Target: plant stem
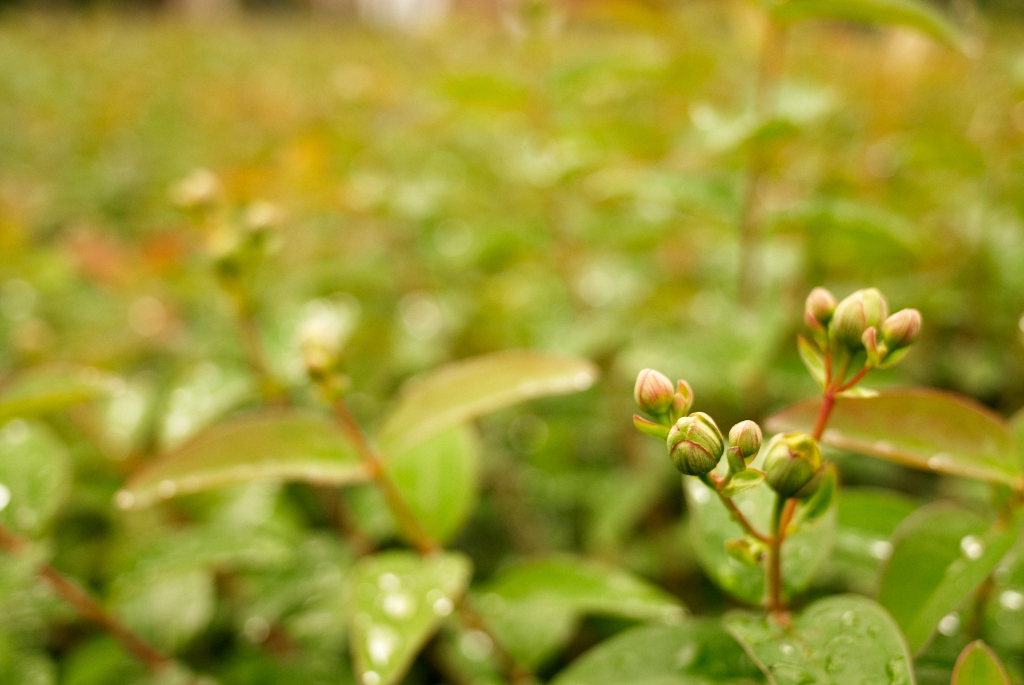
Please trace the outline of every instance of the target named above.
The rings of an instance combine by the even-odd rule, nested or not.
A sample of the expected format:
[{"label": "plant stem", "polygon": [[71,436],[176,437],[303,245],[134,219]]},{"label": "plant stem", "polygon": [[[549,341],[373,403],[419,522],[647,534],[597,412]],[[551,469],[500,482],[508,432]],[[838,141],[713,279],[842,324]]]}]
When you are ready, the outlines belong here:
[{"label": "plant stem", "polygon": [[784,528],[783,524],[784,512],[787,505],[787,499],[777,495],[772,517],[767,576],[767,600],[769,612],[777,616],[785,612],[785,608],[782,597],[781,547],[784,540]]},{"label": "plant stem", "polygon": [[730,512],[732,516],[746,532],[759,541],[765,544],[771,544],[773,539],[759,532],[740,510],[731,497],[726,496],[721,492],[720,487],[721,481],[711,474],[705,474],[699,477],[707,486],[714,490],[724,505]]},{"label": "plant stem", "polygon": [[285,391],[275,379],[270,368],[258,323],[255,314],[255,306],[241,283],[222,278],[219,281],[223,290],[230,296],[235,310],[236,323],[246,363],[253,375],[257,378],[264,401],[271,405],[280,406],[288,403]]},{"label": "plant stem", "polygon": [[[105,631],[151,671],[155,673],[161,672],[171,665],[172,660],[154,648],[126,626],[104,610],[99,603],[73,582],[48,564],[42,563],[35,568],[36,574],[51,587],[56,594],[75,609],[80,616]],[[15,534],[0,523],[0,549],[14,556],[20,556],[25,553],[29,543]]]},{"label": "plant stem", "polygon": [[815,441],[820,441],[826,427],[835,403],[835,390],[830,386],[823,395],[822,401],[813,430],[812,435]]},{"label": "plant stem", "polygon": [[[759,292],[761,270],[759,262],[762,238],[762,215],[758,200],[758,193],[767,169],[768,162],[763,151],[754,144],[751,148],[746,175],[740,217],[740,256],[738,292],[741,301],[754,305]],[[755,125],[760,126],[774,115],[776,105],[777,87],[782,73],[784,60],[785,34],[784,28],[767,14],[754,91],[754,105]]]}]

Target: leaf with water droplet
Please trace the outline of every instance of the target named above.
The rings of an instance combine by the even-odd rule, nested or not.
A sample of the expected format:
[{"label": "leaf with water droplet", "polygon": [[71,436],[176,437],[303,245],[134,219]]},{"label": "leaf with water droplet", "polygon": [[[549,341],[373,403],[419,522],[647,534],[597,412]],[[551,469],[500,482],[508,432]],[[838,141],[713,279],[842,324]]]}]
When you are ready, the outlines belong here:
[{"label": "leaf with water droplet", "polygon": [[230,419],[203,432],[182,446],[165,455],[132,477],[116,499],[121,508],[143,507],[172,496],[193,493],[236,484],[257,481],[301,481],[324,485],[342,485],[367,481],[370,476],[353,447],[340,431],[326,418],[309,412],[288,410],[261,413]]},{"label": "leaf with water droplet", "polygon": [[1010,685],[1010,680],[1004,667],[993,651],[983,642],[979,640],[967,646],[960,655],[955,666],[951,685]]},{"label": "leaf with water droplet", "polygon": [[[699,563],[717,585],[728,593],[745,602],[752,604],[761,603],[764,597],[764,571],[761,566],[751,567],[730,556],[726,548],[727,541],[742,538],[745,534],[744,529],[732,519],[729,511],[713,491],[696,478],[684,477],[682,481],[689,515],[690,537]],[[799,530],[788,537],[783,547],[783,574],[787,593],[796,594],[808,586],[816,570],[828,556],[834,539],[835,523],[835,508],[830,506],[824,515],[801,525]],[[769,531],[771,514],[776,494],[766,486],[739,493],[734,499],[741,511],[756,529],[765,534]],[[761,454],[753,461],[753,466],[759,466],[762,459]]]},{"label": "leaf with water droplet", "polygon": [[576,660],[552,681],[552,685],[737,685],[761,681],[761,673],[736,641],[723,628],[720,621],[712,619],[690,619],[677,626],[642,626],[627,630],[601,643]]},{"label": "leaf with water droplet", "polygon": [[72,406],[93,400],[107,393],[109,376],[94,368],[55,364],[33,368],[23,372],[5,381],[0,389],[0,421],[15,417],[29,417],[55,413]]},{"label": "leaf with water droplet", "polygon": [[896,529],[891,539],[893,551],[881,574],[878,595],[879,601],[893,616],[905,634],[910,648],[916,653],[926,645],[942,619],[969,597],[1000,561],[1016,540],[1018,531],[1013,527],[995,524],[970,511],[941,502],[921,508],[910,516]]},{"label": "leaf with water droplet", "polygon": [[522,350],[515,350],[488,354],[448,364],[408,383],[403,389],[379,431],[380,446],[385,453],[398,454],[447,429],[509,406],[534,398],[578,392],[588,388],[597,380],[598,370],[593,364],[585,360]]},{"label": "leaf with water droplet", "polygon": [[911,685],[914,681],[910,654],[896,624],[881,606],[869,599],[858,595],[837,595],[814,602],[792,619],[792,626],[784,627],[770,617],[749,612],[736,612],[725,615],[725,626],[762,670],[771,685],[846,685],[850,683],[871,683],[875,685]]},{"label": "leaf with water droplet", "polygon": [[213,616],[215,603],[215,590],[212,573],[203,569],[182,570],[175,569],[149,574],[134,574],[116,580],[111,599],[112,611],[132,629],[160,649],[172,651],[182,646],[206,627]]},{"label": "leaf with water droplet", "polygon": [[[877,397],[863,398],[842,397],[837,400],[828,427],[820,440],[824,445],[883,458],[917,468],[1024,488],[1024,470],[1014,450],[1007,423],[989,410],[967,398],[930,389],[905,388],[882,391]],[[765,425],[772,431],[810,431],[814,425],[821,399],[812,399],[793,404],[769,418]]]},{"label": "leaf with water droplet", "polygon": [[402,678],[420,651],[465,592],[471,576],[471,562],[459,553],[446,553],[425,557],[404,551],[389,551],[364,558],[356,564],[347,582],[347,595],[349,599],[351,648],[357,682],[366,685],[391,685]]},{"label": "leaf with water droplet", "polygon": [[0,504],[0,521],[10,528],[22,534],[34,535],[42,530],[63,504],[71,489],[71,466],[69,452],[52,429],[38,421],[14,419],[0,427]]},{"label": "leaf with water droplet", "polygon": [[586,614],[606,615],[632,619],[677,622],[683,618],[683,608],[676,599],[654,585],[629,572],[607,565],[566,555],[518,563],[499,572],[480,591],[479,609],[501,641],[517,659],[528,665],[537,666],[571,638],[580,619]]},{"label": "leaf with water droplet", "polygon": [[1014,546],[997,567],[992,576],[994,583],[987,608],[982,636],[989,644],[998,649],[1012,651],[1024,651],[1024,537]]}]

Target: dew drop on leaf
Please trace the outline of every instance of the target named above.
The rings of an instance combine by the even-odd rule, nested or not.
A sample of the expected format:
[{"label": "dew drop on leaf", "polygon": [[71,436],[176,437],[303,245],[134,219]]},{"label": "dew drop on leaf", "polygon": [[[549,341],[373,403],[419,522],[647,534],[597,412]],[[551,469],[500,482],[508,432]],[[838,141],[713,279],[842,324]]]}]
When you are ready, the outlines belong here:
[{"label": "dew drop on leaf", "polygon": [[984,554],[985,548],[984,542],[977,536],[973,535],[968,535],[961,539],[960,547],[965,556],[972,560],[977,560]]},{"label": "dew drop on leaf", "polygon": [[1020,592],[1012,590],[1004,590],[999,597],[999,602],[1001,606],[1012,611],[1018,611],[1024,609],[1024,595]]},{"label": "dew drop on leaf", "polygon": [[960,619],[958,615],[952,612],[941,619],[938,625],[938,631],[945,636],[950,636],[955,635],[960,625]]}]

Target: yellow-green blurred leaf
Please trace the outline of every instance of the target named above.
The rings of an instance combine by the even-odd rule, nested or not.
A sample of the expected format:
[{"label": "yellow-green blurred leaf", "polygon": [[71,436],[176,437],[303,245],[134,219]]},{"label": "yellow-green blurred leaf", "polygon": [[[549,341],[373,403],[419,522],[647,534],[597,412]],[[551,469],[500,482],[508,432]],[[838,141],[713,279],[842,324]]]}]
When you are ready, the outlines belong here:
[{"label": "yellow-green blurred leaf", "polygon": [[103,374],[95,368],[63,365],[40,366],[23,372],[4,382],[0,390],[0,421],[16,416],[27,417],[58,412],[72,406],[86,402],[106,393]]},{"label": "yellow-green blurred leaf", "polygon": [[983,642],[979,640],[967,646],[960,655],[955,666],[951,685],[1009,685],[1010,681],[1004,667],[993,651]]},{"label": "yellow-green blurred leaf", "polygon": [[950,46],[958,47],[962,40],[959,29],[943,13],[922,0],[781,0],[772,7],[771,11],[778,20],[788,22],[810,19],[835,19],[869,23],[905,26],[925,33]]}]

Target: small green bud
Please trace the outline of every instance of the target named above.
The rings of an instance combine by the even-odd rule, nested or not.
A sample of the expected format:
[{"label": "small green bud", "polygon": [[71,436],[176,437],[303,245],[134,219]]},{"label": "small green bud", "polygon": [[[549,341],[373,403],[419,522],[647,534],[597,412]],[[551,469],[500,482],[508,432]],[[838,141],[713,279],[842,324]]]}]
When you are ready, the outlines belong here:
[{"label": "small green bud", "polygon": [[744,458],[749,460],[757,454],[760,449],[762,442],[762,432],[758,424],[750,420],[745,420],[733,426],[729,433],[729,444],[734,447],[738,447]]},{"label": "small green bud", "polygon": [[918,310],[909,308],[901,310],[885,319],[881,327],[881,337],[892,351],[910,346],[919,337],[922,325],[922,317]]},{"label": "small green bud", "polygon": [[634,398],[638,406],[643,410],[653,415],[657,416],[665,413],[673,406],[675,393],[675,389],[672,383],[664,374],[652,369],[644,369],[638,375],[634,390]]},{"label": "small green bud", "polygon": [[856,291],[840,302],[835,309],[829,329],[838,340],[854,351],[863,348],[862,337],[867,328],[880,326],[888,315],[888,305],[883,295],[875,287]]},{"label": "small green bud", "polygon": [[732,558],[747,566],[755,567],[759,565],[763,556],[763,549],[759,546],[755,547],[749,540],[745,539],[736,539],[725,541],[725,549],[728,555]]},{"label": "small green bud", "polygon": [[729,473],[731,477],[746,470],[746,462],[742,453],[739,447],[733,446],[726,449],[726,456],[729,468]]},{"label": "small green bud", "polygon": [[802,433],[790,433],[777,436],[771,441],[763,465],[769,485],[782,497],[804,498],[811,495],[816,489],[816,477],[822,464],[822,456],[816,441],[809,435]]},{"label": "small green bud", "polygon": [[869,365],[873,367],[880,367],[888,353],[888,348],[884,341],[879,341],[877,328],[872,326],[865,330],[862,336],[862,343],[865,349],[867,356]]},{"label": "small green bud", "polygon": [[816,287],[810,293],[805,302],[805,320],[810,327],[814,328],[825,327],[830,322],[837,307],[837,300],[831,292],[822,287]]},{"label": "small green bud", "polygon": [[667,440],[669,455],[677,469],[685,475],[697,476],[706,474],[716,467],[725,449],[724,440],[720,431],[709,415],[699,412],[695,412],[689,416],[680,418],[671,428]]}]

